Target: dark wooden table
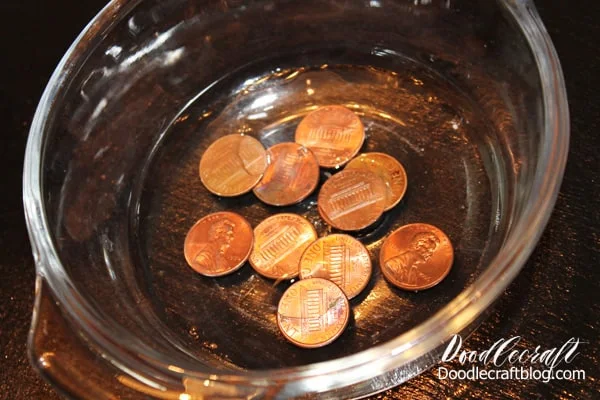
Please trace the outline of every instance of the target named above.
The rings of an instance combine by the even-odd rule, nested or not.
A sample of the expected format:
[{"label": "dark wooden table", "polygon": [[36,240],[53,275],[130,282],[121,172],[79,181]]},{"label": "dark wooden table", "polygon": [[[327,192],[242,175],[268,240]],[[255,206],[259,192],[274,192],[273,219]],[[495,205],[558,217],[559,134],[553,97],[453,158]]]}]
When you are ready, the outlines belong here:
[{"label": "dark wooden table", "polygon": [[[565,178],[555,211],[541,241],[523,271],[498,303],[493,314],[466,343],[467,348],[484,349],[500,338],[521,335],[526,347],[555,347],[574,336],[586,341],[571,367],[586,370],[587,379],[580,381],[555,380],[548,383],[533,381],[440,381],[432,370],[382,396],[386,398],[474,398],[497,399],[505,398],[576,399],[600,398],[600,195],[600,99],[598,95],[600,70],[600,2],[585,0],[570,2],[562,0],[538,0],[537,5],[557,48],[564,70],[569,95],[572,123],[572,141]],[[4,125],[0,137],[0,399],[58,399],[51,387],[40,379],[29,365],[26,355],[26,340],[33,302],[34,268],[25,227],[21,199],[21,174],[26,138],[35,107],[52,70],[75,36],[103,4],[105,0],[56,0],[52,1],[18,0],[1,0],[0,55],[0,119]]]}]

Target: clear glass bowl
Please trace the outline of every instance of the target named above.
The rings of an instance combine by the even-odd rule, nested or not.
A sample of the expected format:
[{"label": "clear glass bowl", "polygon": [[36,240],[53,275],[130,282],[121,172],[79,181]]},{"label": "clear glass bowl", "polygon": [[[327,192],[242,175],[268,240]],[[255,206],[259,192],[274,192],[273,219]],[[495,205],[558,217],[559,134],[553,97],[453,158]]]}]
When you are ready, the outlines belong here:
[{"label": "clear glass bowl", "polygon": [[[91,22],[62,60],[43,95],[31,129],[24,170],[24,197],[27,220],[39,278],[29,349],[34,365],[64,393],[74,397],[111,398],[283,398],[319,395],[325,398],[357,398],[400,384],[438,362],[441,349],[452,334],[471,332],[523,266],[551,214],[565,165],[570,130],[563,78],[555,51],[530,1],[278,0],[148,0],[114,1]],[[233,210],[245,216],[254,225],[275,212],[296,212],[309,218],[322,236],[329,231],[316,212],[315,195],[297,206],[278,209],[261,204],[252,194],[225,200],[208,194],[197,175],[200,155],[215,138],[235,131],[250,134],[268,145],[291,140],[296,126],[304,114],[324,104],[344,104],[358,113],[367,129],[364,151],[382,151],[397,157],[406,167],[410,185],[403,202],[371,229],[356,235],[370,249],[375,271],[367,290],[352,301],[353,315],[349,328],[335,343],[315,351],[297,348],[283,340],[275,324],[276,305],[288,283],[275,284],[258,276],[247,266],[230,276],[217,279],[202,278],[187,267],[181,250],[186,232],[202,215],[219,210]],[[448,277],[438,286],[417,294],[392,289],[382,277],[376,259],[382,241],[394,228],[410,222],[429,222],[446,231],[455,246],[455,263]]]}]

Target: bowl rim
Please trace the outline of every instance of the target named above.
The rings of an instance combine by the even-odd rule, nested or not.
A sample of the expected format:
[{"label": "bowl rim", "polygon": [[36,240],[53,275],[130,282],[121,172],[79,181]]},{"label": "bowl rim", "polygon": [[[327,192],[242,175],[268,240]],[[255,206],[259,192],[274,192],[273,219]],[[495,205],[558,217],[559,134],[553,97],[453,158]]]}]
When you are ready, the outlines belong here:
[{"label": "bowl rim", "polygon": [[[548,34],[531,1],[498,0],[509,12],[518,24],[529,45],[538,68],[543,97],[544,127],[540,152],[530,193],[537,194],[523,208],[523,218],[516,222],[514,230],[487,269],[470,285],[428,320],[390,341],[342,358],[297,367],[249,371],[212,375],[190,369],[176,368],[163,361],[163,355],[127,338],[128,333],[123,327],[121,332],[98,323],[99,315],[78,291],[65,272],[50,236],[49,225],[44,212],[42,182],[43,147],[47,128],[51,125],[54,106],[68,88],[69,80],[103,33],[109,30],[122,14],[126,14],[144,0],[112,0],[88,24],[67,51],[53,73],[38,105],[31,127],[26,150],[23,177],[23,198],[27,225],[38,275],[48,282],[54,296],[92,342],[118,364],[151,376],[156,375],[157,369],[166,375],[179,379],[188,378],[217,380],[224,383],[257,385],[264,386],[265,382],[290,382],[296,385],[310,385],[311,390],[321,391],[339,388],[370,379],[403,366],[425,355],[447,341],[451,335],[468,327],[500,296],[520,271],[536,245],[547,223],[557,198],[565,167],[569,144],[569,114],[564,80],[558,57]],[[335,372],[336,379],[324,379]]]}]

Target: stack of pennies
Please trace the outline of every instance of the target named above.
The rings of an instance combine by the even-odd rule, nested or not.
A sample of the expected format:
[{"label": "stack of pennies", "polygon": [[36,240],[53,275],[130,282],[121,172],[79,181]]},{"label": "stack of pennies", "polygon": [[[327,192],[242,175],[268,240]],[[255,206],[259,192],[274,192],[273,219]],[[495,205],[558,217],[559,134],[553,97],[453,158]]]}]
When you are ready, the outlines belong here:
[{"label": "stack of pennies", "polygon": [[[267,149],[255,138],[242,134],[227,135],[213,142],[202,155],[199,168],[201,181],[208,190],[218,196],[231,197],[253,192],[258,199],[268,205],[281,207],[301,203],[318,188],[321,168],[342,170],[331,175],[320,188],[317,202],[319,214],[326,223],[339,231],[352,232],[360,231],[376,223],[384,213],[399,204],[407,190],[407,174],[402,164],[390,155],[375,152],[357,155],[365,140],[364,124],[354,112],[341,105],[330,105],[313,110],[297,126],[294,142],[279,143]],[[254,270],[263,277],[279,281],[300,278],[283,293],[278,306],[277,323],[284,337],[295,345],[306,348],[320,347],[330,343],[342,334],[349,320],[351,300],[363,291],[371,278],[373,266],[369,252],[361,242],[346,233],[335,233],[320,238],[311,222],[298,214],[280,213],[266,218],[253,229],[245,218],[235,213],[226,211],[210,214],[200,219],[188,232],[184,245],[185,259],[193,270],[206,277],[219,277],[236,271],[248,261]],[[379,254],[379,266],[385,279],[396,288],[412,291],[428,289],[440,283],[450,272],[454,256],[451,241],[441,230],[429,224],[417,223],[399,227],[385,239]]]}]

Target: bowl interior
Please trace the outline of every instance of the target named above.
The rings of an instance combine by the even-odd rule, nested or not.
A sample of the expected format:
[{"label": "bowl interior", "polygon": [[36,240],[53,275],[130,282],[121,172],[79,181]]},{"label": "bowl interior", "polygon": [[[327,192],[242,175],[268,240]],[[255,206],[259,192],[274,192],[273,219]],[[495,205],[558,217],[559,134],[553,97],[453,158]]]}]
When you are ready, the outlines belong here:
[{"label": "bowl interior", "polygon": [[[85,51],[85,60],[69,77],[69,83],[52,112],[52,123],[46,134],[43,164],[43,191],[50,232],[67,278],[97,313],[98,324],[126,329],[129,340],[159,352],[168,362],[207,371],[277,368],[302,365],[349,355],[389,341],[431,317],[478,277],[497,255],[525,203],[541,144],[542,104],[538,72],[530,50],[516,23],[500,3],[383,1],[347,2],[310,0],[305,2],[258,1],[245,5],[237,2],[151,1],[131,4]],[[275,320],[276,304],[289,283],[271,281],[258,276],[248,265],[226,278],[205,278],[190,270],[183,256],[184,235],[196,220],[213,211],[232,210],[246,217],[253,226],[274,213],[291,212],[307,216],[321,236],[331,232],[316,210],[316,193],[297,206],[279,208],[263,205],[252,193],[230,200],[211,195],[201,184],[197,169],[203,151],[219,136],[239,132],[254,136],[266,146],[292,140],[297,123],[312,109],[327,104],[342,104],[354,110],[365,124],[367,138],[362,150],[388,153],[402,162],[408,174],[408,189],[403,201],[370,229],[354,234],[369,250],[375,268],[367,289],[351,302],[353,316],[346,332],[333,344],[317,350],[296,349],[279,334]],[[393,229],[411,222],[432,223],[446,232],[455,247],[455,261],[449,276],[436,287],[417,293],[404,292],[388,285],[379,270],[378,253],[383,240]],[[321,184],[336,171],[321,171]]]},{"label": "bowl interior", "polygon": [[[492,255],[487,247],[496,221],[492,218],[499,194],[492,191],[488,174],[500,174],[498,165],[484,164],[499,147],[494,130],[467,98],[457,96],[453,87],[428,71],[409,61],[398,62],[398,69],[392,71],[354,64],[342,64],[347,52],[340,52],[339,59],[317,53],[303,60],[305,64],[292,67],[293,60],[269,60],[262,75],[250,75],[250,71],[239,71],[216,85],[189,104],[166,130],[164,139],[158,146],[140,182],[139,217],[136,233],[139,256],[134,265],[147,271],[144,283],[152,294],[149,298],[166,331],[191,354],[208,353],[221,363],[229,362],[242,368],[272,368],[305,364],[341,357],[389,340],[419,324],[446,304],[471,282]],[[211,195],[198,178],[199,159],[208,146],[218,137],[233,132],[243,132],[259,139],[265,146],[293,140],[296,127],[305,114],[315,106],[344,103],[359,115],[366,127],[367,138],[363,150],[389,153],[403,163],[409,177],[409,189],[403,201],[367,231],[352,234],[368,247],[375,268],[368,287],[352,301],[353,317],[351,324],[340,339],[325,348],[310,351],[290,345],[279,333],[275,319],[278,301],[289,283],[262,278],[248,265],[232,275],[217,279],[201,277],[188,267],[182,257],[182,245],[187,231],[198,218],[215,211],[232,210],[246,217],[253,226],[275,213],[290,212],[305,216],[314,224],[321,236],[332,232],[317,211],[317,192],[296,206],[279,208],[264,205],[251,193],[238,198],[225,199]],[[389,232],[411,222],[429,222],[447,231],[456,248],[456,260],[450,276],[437,287],[418,293],[397,290],[385,282],[378,264],[379,248]],[[322,170],[321,183],[336,172]],[[245,86],[236,86],[235,82],[258,82]],[[369,59],[365,55],[356,54],[357,59]]]}]

